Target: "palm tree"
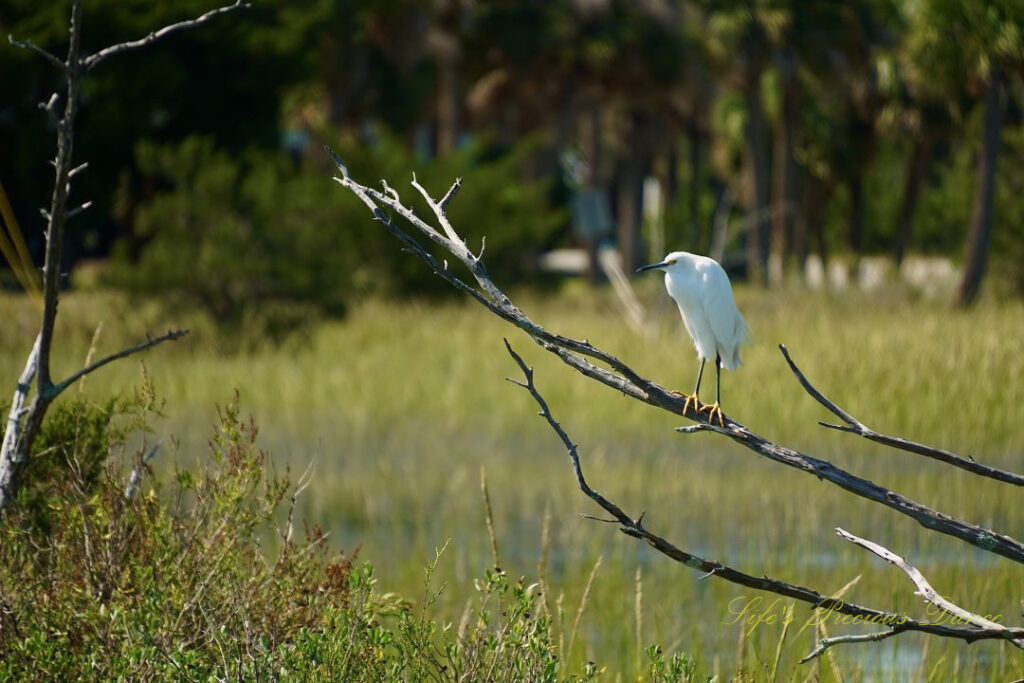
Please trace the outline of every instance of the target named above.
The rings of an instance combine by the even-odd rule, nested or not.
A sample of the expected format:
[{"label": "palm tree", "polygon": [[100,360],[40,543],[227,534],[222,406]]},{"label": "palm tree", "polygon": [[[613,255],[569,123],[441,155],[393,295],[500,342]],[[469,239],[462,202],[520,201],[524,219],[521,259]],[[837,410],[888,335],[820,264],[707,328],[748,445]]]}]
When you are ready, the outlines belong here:
[{"label": "palm tree", "polygon": [[1017,0],[990,0],[986,2],[971,0],[925,0],[915,6],[910,17],[908,41],[912,63],[935,94],[952,99],[965,81],[970,92],[984,103],[982,145],[978,160],[976,193],[967,236],[966,260],[958,297],[959,306],[969,306],[976,300],[985,270],[994,221],[995,174],[1010,79],[1024,76],[1024,6]]},{"label": "palm tree", "polygon": [[747,245],[747,263],[750,280],[768,285],[768,256],[770,252],[770,138],[762,95],[762,78],[772,57],[772,45],[779,44],[783,31],[790,20],[788,12],[767,0],[732,0],[728,2],[706,2],[709,17],[707,39],[710,53],[717,59],[718,69],[724,81],[742,93],[746,104],[747,167],[750,181],[752,199],[748,214]]}]

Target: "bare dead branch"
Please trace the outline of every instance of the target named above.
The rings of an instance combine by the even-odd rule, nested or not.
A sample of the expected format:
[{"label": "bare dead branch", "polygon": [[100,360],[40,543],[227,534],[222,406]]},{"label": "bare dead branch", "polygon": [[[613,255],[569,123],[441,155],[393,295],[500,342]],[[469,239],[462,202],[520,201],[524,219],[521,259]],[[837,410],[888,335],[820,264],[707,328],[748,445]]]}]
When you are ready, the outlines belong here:
[{"label": "bare dead branch", "polygon": [[0,452],[12,456],[0,459],[0,501],[4,492],[13,487],[18,472],[25,459],[18,456],[23,452],[19,447],[22,439],[22,419],[26,410],[24,406],[31,388],[32,381],[37,371],[41,337],[37,336],[26,362],[25,366],[18,380],[8,415],[8,419]]},{"label": "bare dead branch", "polygon": [[14,39],[13,35],[9,34],[8,38],[10,43],[14,46],[33,52],[48,61],[60,71],[64,71],[67,67],[60,59],[48,51],[36,45],[28,40],[22,41]]},{"label": "bare dead branch", "polygon": [[144,471],[147,469],[149,463],[157,454],[161,445],[159,440],[137,461],[131,472],[128,484],[127,484],[124,495],[127,500],[133,498],[141,483]]},{"label": "bare dead branch", "polygon": [[435,215],[445,234],[453,245],[462,247],[468,255],[469,251],[464,240],[459,236],[450,223],[447,217],[444,209],[439,203],[435,202],[428,192],[418,182],[414,174],[413,176],[412,185],[423,197]]},{"label": "bare dead branch", "polygon": [[850,634],[832,637],[824,638],[819,641],[814,650],[800,660],[798,664],[803,664],[816,658],[825,653],[826,650],[832,646],[844,643],[854,643],[875,642],[880,641],[899,634],[905,630],[897,627],[893,627],[880,632],[857,634]]},{"label": "bare dead branch", "polygon": [[[355,194],[369,209],[378,221],[439,276],[483,305],[489,310],[527,333],[541,346],[584,375],[631,397],[702,424],[708,424],[708,416],[679,395],[640,375],[621,360],[583,340],[571,339],[548,331],[529,318],[490,278],[482,261],[475,260],[460,240],[454,242],[426,223],[400,201],[360,184],[352,178],[348,169],[332,150],[325,148],[342,174],[334,179]],[[776,444],[758,435],[728,416],[724,416],[723,434],[748,449],[774,461],[818,477],[854,494],[890,508],[913,519],[926,528],[956,537],[973,546],[1024,563],[1024,544],[1008,536],[944,514],[825,461]],[[433,242],[446,249],[470,271],[479,289],[455,276],[412,237],[393,222],[381,207],[395,211]],[[601,362],[611,370],[595,365],[591,360]]]},{"label": "bare dead branch", "polygon": [[[342,175],[336,182],[349,189],[363,201],[378,220],[436,273],[457,288],[471,295],[497,315],[519,327],[539,341],[544,340],[569,351],[593,358],[611,367],[641,391],[653,385],[614,356],[586,342],[565,337],[549,332],[527,317],[489,277],[483,262],[475,259],[460,239],[455,244],[421,219],[410,209],[401,203],[353,180],[343,162],[330,148],[325,146],[325,150],[331,156]],[[467,267],[481,289],[476,289],[454,277],[415,240],[391,222],[377,203],[398,213],[432,241],[448,251]],[[680,398],[671,397],[671,404],[677,412],[682,411],[684,401]],[[699,421],[702,415],[693,410],[692,418]]]},{"label": "bare dead branch", "polygon": [[[312,482],[314,468],[316,461],[315,456],[309,463],[306,469],[297,482],[295,490],[291,494],[289,498],[289,508],[285,525],[285,532],[279,532],[286,546],[292,543],[294,527],[294,514],[298,499]],[[278,563],[284,558],[284,550],[278,557]]]},{"label": "bare dead branch", "polygon": [[140,39],[122,43],[105,48],[83,59],[81,63],[86,71],[90,70],[109,57],[149,45],[173,33],[183,29],[197,27],[220,15],[236,9],[250,7],[241,0],[236,0],[235,3],[211,10],[193,19],[181,21],[152,32]]},{"label": "bare dead branch", "polygon": [[[906,562],[903,558],[877,543],[856,536],[840,528],[836,528],[837,535],[854,544],[864,548],[903,571],[917,588],[916,594],[921,596],[924,600],[963,622],[987,629],[1000,629],[1009,630],[1003,625],[964,609],[939,594],[926,579],[920,570]],[[1024,640],[1017,639],[1009,641],[1020,649],[1024,649]]]},{"label": "bare dead branch", "polygon": [[56,107],[59,95],[57,92],[54,92],[46,102],[41,102],[37,105],[40,109],[46,112],[52,123],[59,126],[60,120],[56,112]]},{"label": "bare dead branch", "polygon": [[445,210],[448,204],[455,196],[461,187],[461,177],[456,179],[447,192],[438,203],[441,210]]},{"label": "bare dead branch", "polygon": [[246,5],[241,1],[206,13],[195,19],[167,26],[139,40],[112,46],[84,59],[81,55],[82,0],[72,0],[67,57],[64,61],[29,42],[10,39],[11,43],[39,54],[62,72],[66,89],[63,114],[57,118],[58,93],[54,93],[42,107],[56,123],[57,153],[52,161],[55,173],[49,210],[42,210],[46,224],[42,290],[43,294],[43,309],[39,333],[25,367],[33,367],[36,387],[35,397],[28,408],[14,410],[10,415],[17,423],[14,429],[8,428],[11,439],[5,439],[0,450],[0,516],[16,493],[18,474],[27,459],[50,404],[65,389],[79,379],[110,362],[183,335],[184,331],[174,331],[111,355],[87,366],[57,385],[52,382],[50,362],[59,297],[60,271],[65,221],[89,206],[89,201],[72,210],[67,209],[71,178],[86,168],[85,164],[73,165],[74,128],[77,115],[83,78],[87,72],[108,57],[149,44],[177,30],[198,26],[223,13]]},{"label": "bare dead branch", "polygon": [[190,330],[178,329],[169,331],[155,338],[149,338],[145,341],[102,358],[82,368],[50,389],[50,399],[54,398],[77,381],[107,364],[114,361],[148,349],[164,342],[178,339],[188,334]]},{"label": "bare dead branch", "polygon": [[71,219],[92,206],[92,201],[87,201],[79,206],[67,211],[65,215],[65,220]]},{"label": "bare dead branch", "polygon": [[[634,520],[615,503],[606,498],[590,486],[584,476],[577,446],[553,416],[547,403],[535,385],[533,369],[514,351],[506,338],[504,343],[508,352],[523,373],[526,382],[514,382],[527,390],[540,409],[540,414],[562,442],[569,456],[578,485],[582,492],[613,517],[622,533],[645,541],[663,555],[691,568],[745,587],[777,594],[809,604],[812,608],[861,618],[866,623],[890,626],[891,635],[905,631],[916,631],[973,642],[980,639],[1000,639],[1011,640],[1024,634],[1024,628],[1008,629],[999,625],[995,628],[959,628],[914,619],[905,615],[872,608],[825,596],[815,590],[764,576],[756,577],[721,563],[705,559],[681,549],[648,530],[643,524],[643,515]],[[871,640],[874,633],[859,640]]]},{"label": "bare dead branch", "polygon": [[780,349],[790,368],[804,389],[819,403],[846,423],[846,426],[819,422],[824,427],[841,431],[849,432],[878,443],[935,459],[978,475],[1024,487],[1024,475],[981,464],[972,458],[964,458],[954,453],[897,437],[881,434],[869,428],[826,397],[813,386],[791,358],[785,345],[780,343]]}]

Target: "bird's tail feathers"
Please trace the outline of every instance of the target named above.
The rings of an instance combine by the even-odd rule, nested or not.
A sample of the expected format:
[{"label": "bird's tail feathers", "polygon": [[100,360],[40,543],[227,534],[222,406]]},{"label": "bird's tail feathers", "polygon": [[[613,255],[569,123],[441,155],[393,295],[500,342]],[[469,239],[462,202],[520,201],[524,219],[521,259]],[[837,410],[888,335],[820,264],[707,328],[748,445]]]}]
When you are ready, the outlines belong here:
[{"label": "bird's tail feathers", "polygon": [[744,344],[752,342],[750,330],[744,319],[740,316],[737,323],[736,337],[739,341],[733,348],[732,353],[727,355],[722,358],[722,363],[724,368],[731,371],[738,369],[742,364],[740,353],[740,346]]}]

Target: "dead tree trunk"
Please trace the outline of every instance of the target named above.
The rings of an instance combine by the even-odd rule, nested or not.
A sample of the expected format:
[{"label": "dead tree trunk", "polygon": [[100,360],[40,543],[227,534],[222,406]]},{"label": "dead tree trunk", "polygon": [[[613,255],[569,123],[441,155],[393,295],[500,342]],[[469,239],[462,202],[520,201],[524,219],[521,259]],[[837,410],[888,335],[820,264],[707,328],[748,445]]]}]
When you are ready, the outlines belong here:
[{"label": "dead tree trunk", "polygon": [[[91,55],[81,54],[82,0],[74,0],[72,4],[67,58],[63,60],[30,42],[11,40],[14,45],[38,54],[57,68],[62,74],[65,87],[63,114],[58,118],[57,109],[60,94],[55,92],[42,107],[51,118],[57,130],[57,152],[54,160],[55,176],[50,208],[44,212],[46,220],[45,232],[47,245],[43,269],[43,312],[39,332],[20,377],[8,417],[4,439],[0,448],[0,516],[16,496],[21,472],[29,457],[34,442],[50,405],[64,390],[86,375],[113,361],[185,335],[187,331],[175,330],[107,356],[79,370],[64,380],[54,382],[51,375],[50,362],[59,297],[61,252],[66,221],[89,207],[90,201],[72,209],[67,208],[71,180],[87,165],[73,166],[74,130],[79,105],[82,82],[86,74],[109,57],[148,45],[177,30],[198,26],[221,14],[242,7],[242,1],[210,11],[194,19],[167,26],[141,39],[107,47]],[[34,398],[27,402],[34,378],[35,382]]]},{"label": "dead tree trunk", "polygon": [[925,179],[931,156],[931,141],[923,137],[917,137],[914,142],[910,160],[907,167],[899,210],[896,223],[894,250],[894,258],[898,268],[902,263],[910,243],[913,227],[913,222],[917,207],[921,188]]}]

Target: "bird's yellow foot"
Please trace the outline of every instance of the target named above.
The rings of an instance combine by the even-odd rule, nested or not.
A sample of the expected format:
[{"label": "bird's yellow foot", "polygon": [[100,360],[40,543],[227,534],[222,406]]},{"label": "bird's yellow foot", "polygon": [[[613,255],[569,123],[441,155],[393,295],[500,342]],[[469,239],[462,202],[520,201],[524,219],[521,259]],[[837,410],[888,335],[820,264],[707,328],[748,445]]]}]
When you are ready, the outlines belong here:
[{"label": "bird's yellow foot", "polygon": [[676,391],[670,392],[685,399],[684,405],[682,409],[681,414],[685,416],[692,403],[693,409],[700,413],[700,402],[697,395],[691,395]]},{"label": "bird's yellow foot", "polygon": [[720,426],[724,427],[724,420],[722,411],[719,403],[717,402],[713,404],[706,404],[699,408],[698,407],[698,412],[708,412],[708,424],[713,424],[716,415]]}]

